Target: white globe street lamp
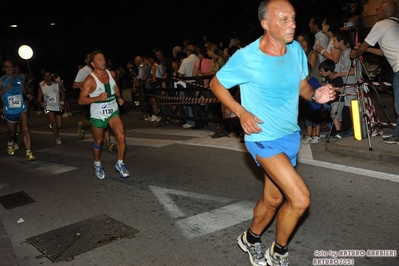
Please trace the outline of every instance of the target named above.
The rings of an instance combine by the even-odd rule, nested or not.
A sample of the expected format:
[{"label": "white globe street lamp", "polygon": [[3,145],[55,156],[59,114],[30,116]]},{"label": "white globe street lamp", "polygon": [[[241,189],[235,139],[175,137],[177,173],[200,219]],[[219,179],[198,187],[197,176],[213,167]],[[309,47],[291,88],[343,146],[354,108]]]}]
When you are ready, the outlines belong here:
[{"label": "white globe street lamp", "polygon": [[31,75],[31,69],[30,71],[29,61],[28,61],[33,55],[33,51],[30,46],[26,45],[22,45],[18,50],[18,53],[21,58],[26,60],[27,62],[29,74]]}]

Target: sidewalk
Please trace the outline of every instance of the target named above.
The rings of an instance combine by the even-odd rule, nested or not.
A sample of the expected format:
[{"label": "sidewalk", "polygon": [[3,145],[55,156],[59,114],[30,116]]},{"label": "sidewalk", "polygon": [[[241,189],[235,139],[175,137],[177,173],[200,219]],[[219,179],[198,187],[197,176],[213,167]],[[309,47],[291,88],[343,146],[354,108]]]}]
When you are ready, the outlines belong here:
[{"label": "sidewalk", "polygon": [[[354,137],[345,137],[339,140],[334,140],[330,139],[329,143],[325,143],[325,150],[331,153],[365,160],[378,161],[383,163],[398,164],[399,162],[399,145],[395,144],[388,144],[384,143],[382,136],[374,136],[370,137],[370,143],[368,138],[360,140],[355,140]],[[392,130],[388,129],[384,129],[384,135],[389,135]]]}]

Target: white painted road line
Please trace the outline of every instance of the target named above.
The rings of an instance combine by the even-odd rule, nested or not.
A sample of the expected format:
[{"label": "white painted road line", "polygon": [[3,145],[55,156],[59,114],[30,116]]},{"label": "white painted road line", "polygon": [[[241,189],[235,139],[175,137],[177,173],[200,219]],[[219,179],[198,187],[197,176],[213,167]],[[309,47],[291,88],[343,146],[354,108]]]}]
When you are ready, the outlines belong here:
[{"label": "white painted road line", "polygon": [[78,168],[60,164],[51,163],[43,161],[38,161],[38,160],[31,162],[25,160],[18,157],[13,157],[9,156],[11,157],[7,157],[0,159],[1,164],[2,163],[11,163],[15,165],[16,165],[16,169],[22,169],[32,171],[38,171],[44,174],[49,175],[55,175],[60,174],[78,169]]},{"label": "white painted road line", "polygon": [[190,217],[182,220],[177,221],[176,224],[181,230],[186,238],[191,239],[215,232],[226,228],[252,219],[253,213],[253,209],[256,203],[254,202],[241,202],[233,204],[220,208],[216,209],[212,211],[203,213],[196,215]]},{"label": "white painted road line", "polygon": [[[244,201],[237,203],[231,204],[214,210],[191,216],[176,222],[176,224],[186,238],[190,239],[218,231],[223,229],[252,219],[253,209],[256,203]],[[181,218],[187,216],[179,207],[170,195],[186,197],[195,199],[199,201],[203,200],[221,202],[226,204],[234,200],[229,198],[197,193],[164,188],[155,186],[149,186],[150,189],[172,218]]]},{"label": "white painted road line", "polygon": [[321,161],[304,159],[300,159],[299,162],[302,163],[319,167],[323,167],[326,168],[355,174],[364,176],[368,176],[374,178],[396,182],[399,182],[399,175],[390,174],[377,171],[368,170],[360,168],[353,167],[340,164],[335,164]]},{"label": "white painted road line", "polygon": [[164,207],[169,213],[172,218],[177,218],[186,216],[172,199],[169,195],[175,195],[187,197],[192,198],[199,200],[214,201],[218,202],[227,203],[233,201],[233,199],[222,197],[203,194],[192,192],[182,191],[178,190],[170,189],[154,186],[149,186],[149,187],[153,193]]},{"label": "white painted road line", "polygon": [[212,138],[209,136],[204,136],[206,137],[197,138],[184,141],[179,144],[198,146],[205,147],[219,148],[222,149],[238,151],[243,152],[247,152],[247,150],[244,143],[241,143],[239,138],[229,138],[225,137],[217,138]]}]

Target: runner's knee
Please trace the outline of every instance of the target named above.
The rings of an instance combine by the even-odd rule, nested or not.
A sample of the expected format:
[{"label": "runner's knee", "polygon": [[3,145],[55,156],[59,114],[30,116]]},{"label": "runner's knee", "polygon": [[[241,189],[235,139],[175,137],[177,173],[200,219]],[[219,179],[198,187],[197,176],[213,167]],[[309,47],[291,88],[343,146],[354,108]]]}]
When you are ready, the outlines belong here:
[{"label": "runner's knee", "polygon": [[93,140],[92,145],[92,147],[95,149],[100,150],[101,149],[101,145],[97,145]]},{"label": "runner's knee", "polygon": [[277,208],[282,204],[283,200],[284,199],[282,195],[276,196],[265,195],[264,198],[264,204],[270,208]]}]

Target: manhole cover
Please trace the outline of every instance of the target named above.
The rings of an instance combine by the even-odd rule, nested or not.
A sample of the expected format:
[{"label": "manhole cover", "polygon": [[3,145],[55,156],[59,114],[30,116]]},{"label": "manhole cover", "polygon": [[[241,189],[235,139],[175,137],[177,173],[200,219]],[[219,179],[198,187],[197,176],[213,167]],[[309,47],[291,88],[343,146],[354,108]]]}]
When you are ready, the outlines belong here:
[{"label": "manhole cover", "polygon": [[10,209],[18,207],[31,203],[36,202],[31,198],[23,191],[15,193],[3,196],[0,197],[0,202],[4,207],[6,209]]},{"label": "manhole cover", "polygon": [[132,238],[139,231],[105,215],[101,215],[69,225],[35,236],[29,238],[26,240],[39,250],[45,256],[53,262],[57,262],[65,260],[69,261],[73,259],[73,257],[80,254],[124,238]]}]

